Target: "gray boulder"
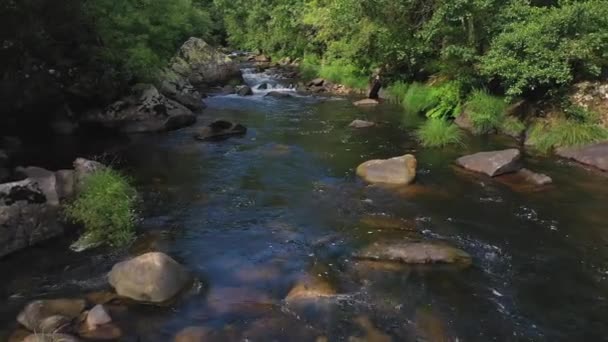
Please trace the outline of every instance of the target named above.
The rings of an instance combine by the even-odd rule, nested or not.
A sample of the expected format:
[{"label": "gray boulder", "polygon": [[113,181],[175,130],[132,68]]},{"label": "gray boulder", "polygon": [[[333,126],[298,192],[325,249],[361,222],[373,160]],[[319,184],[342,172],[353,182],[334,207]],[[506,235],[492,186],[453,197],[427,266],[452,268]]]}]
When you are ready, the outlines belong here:
[{"label": "gray boulder", "polygon": [[253,91],[252,90],[249,86],[246,85],[239,88],[238,89],[236,93],[240,96],[249,96],[253,95]]},{"label": "gray boulder", "polygon": [[239,65],[226,55],[218,51],[203,40],[199,38],[192,37],[185,42],[180,48],[176,56],[171,60],[169,69],[175,73],[187,79],[190,83],[196,87],[201,86],[212,86],[225,84],[233,80],[242,80],[242,74]]},{"label": "gray boulder", "polygon": [[109,281],[119,295],[139,301],[160,303],[158,302],[164,302],[174,297],[186,287],[191,281],[191,277],[183,266],[165,254],[157,252],[150,252],[129,260],[114,265],[109,275]]},{"label": "gray boulder", "polygon": [[163,74],[159,91],[167,97],[183,105],[194,112],[198,112],[204,109],[205,105],[202,100],[203,96],[188,80],[188,79],[180,75],[169,69],[167,69]]},{"label": "gray boulder", "polygon": [[192,124],[196,122],[196,116],[191,110],[177,102],[170,99],[161,94],[153,85],[146,84],[142,84],[132,88],[132,95],[126,97],[112,104],[102,111],[95,111],[87,113],[83,119],[84,123],[97,125],[113,129],[119,130],[125,133],[135,133],[167,131],[181,128]]},{"label": "gray boulder", "polygon": [[0,257],[51,238],[63,234],[64,228],[58,223],[59,211],[58,205],[47,202],[47,197],[36,181],[31,179],[26,179],[22,181],[0,184]]},{"label": "gray boulder", "polygon": [[18,322],[31,331],[46,333],[51,333],[57,331],[57,329],[68,324],[73,319],[77,318],[84,311],[86,303],[83,299],[53,299],[51,300],[36,300],[27,304],[25,308],[20,312],[17,318]]},{"label": "gray boulder", "polygon": [[74,172],[74,188],[75,192],[81,191],[85,179],[90,175],[97,171],[106,167],[105,165],[96,161],[93,161],[82,158],[78,158],[73,162]]},{"label": "gray boulder", "polygon": [[521,152],[517,149],[507,149],[507,150],[483,152],[477,153],[459,158],[456,162],[459,166],[474,172],[483,173],[491,177],[498,176],[502,174],[514,172],[521,168],[519,161],[521,157]]},{"label": "gray boulder", "polygon": [[240,124],[227,121],[223,120],[218,120],[214,122],[203,128],[195,135],[195,139],[203,141],[216,140],[220,140],[228,138],[232,136],[238,136],[243,135],[247,133],[247,128]]},{"label": "gray boulder", "polygon": [[56,176],[54,172],[38,167],[31,166],[29,167],[19,167],[16,169],[16,173],[37,183],[39,188],[46,197],[46,202],[51,205],[59,206],[59,196],[57,190],[57,185]]},{"label": "gray boulder", "polygon": [[273,91],[269,91],[265,96],[265,97],[282,98],[292,98],[293,96],[293,95],[286,92]]},{"label": "gray boulder", "polygon": [[357,175],[366,181],[372,183],[381,183],[395,185],[406,185],[412,183],[416,176],[417,159],[411,154],[406,154],[406,155],[383,160],[380,159],[367,161],[358,166],[356,170]]}]

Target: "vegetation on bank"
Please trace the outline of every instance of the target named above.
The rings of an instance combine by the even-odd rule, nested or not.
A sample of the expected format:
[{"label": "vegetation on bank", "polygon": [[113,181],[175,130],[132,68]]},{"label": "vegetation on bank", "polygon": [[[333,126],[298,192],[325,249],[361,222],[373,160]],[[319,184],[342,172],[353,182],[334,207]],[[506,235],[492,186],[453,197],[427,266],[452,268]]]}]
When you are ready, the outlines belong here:
[{"label": "vegetation on bank", "polygon": [[463,144],[463,133],[457,126],[450,122],[439,118],[430,118],[423,123],[416,132],[417,137],[423,147],[441,147],[452,144]]},{"label": "vegetation on bank", "polygon": [[65,212],[68,219],[84,226],[85,232],[75,245],[87,246],[107,243],[113,246],[120,246],[130,242],[134,235],[136,213],[135,215],[136,192],[126,177],[111,168],[102,168],[85,178],[82,190],[74,201],[66,205]]}]

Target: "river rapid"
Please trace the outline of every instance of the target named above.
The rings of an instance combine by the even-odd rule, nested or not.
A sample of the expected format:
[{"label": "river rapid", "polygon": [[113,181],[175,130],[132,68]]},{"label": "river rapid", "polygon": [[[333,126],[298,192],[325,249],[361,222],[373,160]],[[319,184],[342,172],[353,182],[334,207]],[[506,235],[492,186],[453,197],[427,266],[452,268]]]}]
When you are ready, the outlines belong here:
[{"label": "river rapid", "polygon": [[[114,304],[126,341],[170,341],[177,332],[188,326],[206,326],[216,340],[293,341],[391,341],[607,341],[608,326],[608,177],[562,160],[531,155],[525,157],[526,166],[553,177],[553,185],[540,189],[513,187],[491,179],[462,172],[453,165],[456,158],[469,153],[516,146],[515,141],[502,137],[467,137],[466,145],[428,150],[418,145],[413,132],[422,119],[404,112],[398,105],[384,104],[370,108],[355,107],[349,98],[299,96],[283,81],[246,71],[246,81],[254,88],[255,96],[217,95],[205,99],[207,107],[195,126],[166,134],[133,136],[90,143],[55,142],[29,152],[28,161],[52,168],[66,167],[76,155],[90,156],[104,149],[107,158],[132,178],[142,197],[138,240],[126,251],[99,248],[81,253],[69,252],[70,237],[51,241],[0,260],[0,341],[17,327],[15,318],[20,309],[33,298],[81,297],[108,290],[105,275],[116,261],[151,250],[163,251],[182,263],[200,280],[193,288],[165,307],[119,302]],[[385,269],[359,269],[353,266],[352,253],[375,241],[404,239],[413,231],[432,241],[444,241],[471,254],[474,266],[462,271],[440,267]],[[394,191],[363,184],[353,172],[365,160],[397,156],[412,152],[419,161],[416,185]],[[309,310],[299,311],[287,306],[283,299],[298,280],[307,275],[325,279],[338,295]],[[220,117],[247,125],[248,135],[217,142],[196,142],[192,135],[204,125]],[[347,127],[353,119],[367,119],[380,125],[359,131]],[[290,98],[263,97],[270,90],[292,93]],[[269,90],[259,90],[254,87],[266,81],[272,84]]]}]

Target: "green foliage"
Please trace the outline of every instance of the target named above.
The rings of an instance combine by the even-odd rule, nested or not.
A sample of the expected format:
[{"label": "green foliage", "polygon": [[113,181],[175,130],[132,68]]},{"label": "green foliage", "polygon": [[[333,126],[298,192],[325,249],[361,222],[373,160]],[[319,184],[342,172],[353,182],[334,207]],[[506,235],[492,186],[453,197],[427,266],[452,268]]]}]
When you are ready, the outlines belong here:
[{"label": "green foliage", "polygon": [[209,13],[201,7],[205,1],[181,0],[90,0],[85,2],[85,10],[92,19],[103,45],[99,47],[99,54],[102,60],[121,66],[126,78],[136,77],[140,80],[154,80],[160,70],[175,53],[177,49],[188,37],[193,36],[208,38],[212,26]]},{"label": "green foliage", "polygon": [[466,104],[467,114],[475,132],[479,134],[484,134],[489,133],[493,130],[499,128],[505,119],[505,113],[507,106],[507,104],[503,98],[493,96],[487,93],[487,91],[478,89],[472,92]]},{"label": "green foliage", "polygon": [[129,180],[116,171],[109,168],[105,168],[95,172],[86,178],[83,185],[83,189],[76,199],[65,207],[65,211],[67,218],[76,223],[84,224],[85,232],[83,239],[89,244],[106,242],[114,246],[119,246],[129,242],[133,237],[134,231],[136,190],[129,184]]},{"label": "green foliage", "polygon": [[440,119],[447,119],[455,117],[459,115],[461,111],[461,88],[458,82],[450,81],[452,82],[447,82],[439,86],[431,88],[431,97],[435,99],[434,102],[436,103],[433,108],[429,109],[426,113],[427,118]]},{"label": "green foliage", "polygon": [[319,72],[319,76],[336,83],[341,84],[354,89],[365,89],[368,85],[368,78],[364,76],[360,69],[353,65],[343,60],[338,60],[321,65]]},{"label": "green foliage", "polygon": [[510,96],[518,96],[542,87],[547,88],[564,86],[573,81],[576,74],[597,76],[608,63],[608,6],[604,0],[589,0],[587,1],[559,1],[558,6],[534,7],[523,1],[515,2],[513,6],[506,8],[504,12],[510,22],[504,26],[504,31],[495,37],[488,52],[481,59],[481,65],[484,75],[499,78],[507,90],[506,94]]},{"label": "green foliage", "polygon": [[575,146],[589,144],[608,139],[608,130],[599,126],[594,124],[582,123],[571,120],[563,119],[557,119],[547,122],[538,122],[532,128],[527,143],[533,146],[540,151],[544,153],[549,152],[552,148]]},{"label": "green foliage", "polygon": [[516,137],[521,135],[525,131],[526,127],[524,123],[520,120],[514,117],[509,116],[504,119],[500,125],[499,131],[505,134]]},{"label": "green foliage", "polygon": [[577,105],[570,105],[565,107],[565,112],[566,116],[570,119],[575,120],[579,122],[586,123],[598,123],[600,118],[600,114],[594,111],[592,111]]},{"label": "green foliage", "polygon": [[425,147],[440,147],[452,144],[457,144],[462,145],[463,143],[461,130],[455,125],[445,120],[430,118],[416,132],[419,142]]},{"label": "green foliage", "polygon": [[402,103],[405,109],[412,112],[417,113],[422,113],[427,111],[436,106],[438,102],[434,92],[430,86],[419,83],[412,83],[408,88],[403,99]]},{"label": "green foliage", "polygon": [[410,84],[402,81],[398,81],[388,86],[386,90],[390,97],[390,99],[393,103],[402,104],[409,88]]}]

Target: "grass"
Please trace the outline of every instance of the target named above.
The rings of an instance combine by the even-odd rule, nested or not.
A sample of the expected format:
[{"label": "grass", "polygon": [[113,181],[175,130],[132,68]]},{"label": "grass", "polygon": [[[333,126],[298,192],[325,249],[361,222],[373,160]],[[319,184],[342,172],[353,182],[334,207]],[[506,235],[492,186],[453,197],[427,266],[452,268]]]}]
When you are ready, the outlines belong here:
[{"label": "grass", "polygon": [[303,59],[301,65],[301,74],[306,79],[314,79],[312,78],[320,77],[332,82],[343,85],[347,87],[359,90],[367,89],[369,82],[368,78],[363,71],[347,61],[341,60],[337,60],[329,62],[325,62],[313,55],[306,55]]},{"label": "grass", "polygon": [[491,132],[496,129],[500,128],[504,120],[507,107],[507,104],[502,97],[493,96],[487,93],[487,91],[478,89],[472,92],[466,104],[466,110],[475,133],[480,134],[486,134]]},{"label": "grass", "polygon": [[84,226],[85,232],[76,244],[89,245],[101,244],[106,242],[113,246],[122,246],[133,239],[135,223],[135,209],[136,191],[130,184],[128,179],[118,172],[110,168],[105,168],[97,171],[86,178],[83,185],[83,189],[72,203],[66,205],[65,212],[68,219]]},{"label": "grass", "polygon": [[410,86],[410,84],[402,81],[399,81],[394,83],[387,87],[386,91],[390,97],[390,101],[394,103],[401,104],[403,103],[406,94]]},{"label": "grass", "polygon": [[455,125],[443,119],[429,119],[421,126],[420,126],[416,133],[418,139],[422,146],[427,147],[440,147],[452,144],[457,144],[462,145],[463,143],[461,130]]},{"label": "grass", "polygon": [[403,98],[402,103],[406,110],[416,113],[422,113],[427,111],[437,105],[438,101],[431,87],[420,83],[412,83],[408,88]]},{"label": "grass", "polygon": [[608,130],[595,124],[589,123],[583,123],[562,118],[546,122],[537,122],[532,128],[526,144],[532,145],[541,152],[546,153],[555,148],[564,147],[579,146],[593,143],[608,139]]},{"label": "grass", "polygon": [[520,120],[514,117],[507,117],[501,122],[499,130],[503,133],[515,137],[519,136],[525,131],[526,127],[524,123]]}]

